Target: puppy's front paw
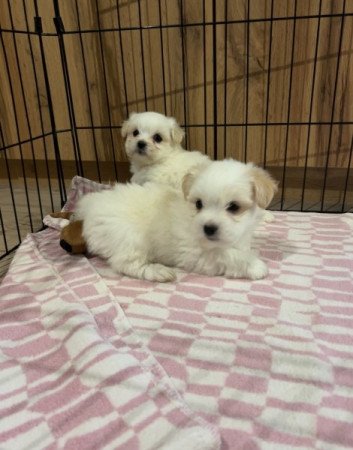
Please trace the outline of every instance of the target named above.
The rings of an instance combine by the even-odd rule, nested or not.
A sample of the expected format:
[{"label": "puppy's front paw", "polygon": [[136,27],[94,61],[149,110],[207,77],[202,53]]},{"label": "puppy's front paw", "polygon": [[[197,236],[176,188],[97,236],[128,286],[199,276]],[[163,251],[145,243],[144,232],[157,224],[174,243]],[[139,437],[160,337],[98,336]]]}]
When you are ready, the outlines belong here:
[{"label": "puppy's front paw", "polygon": [[173,269],[160,264],[150,264],[145,268],[144,277],[145,279],[149,281],[160,282],[167,282],[175,280],[176,276],[176,274],[174,270]]},{"label": "puppy's front paw", "polygon": [[250,263],[247,269],[247,277],[253,280],[261,279],[267,276],[268,274],[268,268],[266,264],[261,260],[260,259],[256,259],[251,263]]},{"label": "puppy's front paw", "polygon": [[275,220],[275,216],[270,212],[271,211],[265,210],[263,216],[263,221],[267,223],[270,223],[274,221]]}]

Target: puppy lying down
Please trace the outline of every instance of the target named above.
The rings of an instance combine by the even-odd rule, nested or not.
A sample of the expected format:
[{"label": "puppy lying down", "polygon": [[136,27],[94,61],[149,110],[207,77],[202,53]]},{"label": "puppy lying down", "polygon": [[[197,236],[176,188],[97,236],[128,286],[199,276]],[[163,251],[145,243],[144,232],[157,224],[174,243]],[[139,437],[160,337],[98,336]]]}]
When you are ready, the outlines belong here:
[{"label": "puppy lying down", "polygon": [[178,267],[187,271],[214,276],[221,275],[232,278],[243,277],[253,279],[264,278],[268,272],[267,265],[250,249],[253,232],[264,213],[263,209],[270,203],[276,189],[276,184],[266,171],[251,164],[245,164],[232,160],[214,161],[196,173],[190,173],[184,177],[183,192],[157,183],[148,183],[142,186],[135,184],[117,184],[113,190],[88,194],[79,201],[75,218],[83,220],[83,233],[89,252],[106,259],[114,271],[131,277],[160,282],[173,280],[176,275],[174,268]]}]

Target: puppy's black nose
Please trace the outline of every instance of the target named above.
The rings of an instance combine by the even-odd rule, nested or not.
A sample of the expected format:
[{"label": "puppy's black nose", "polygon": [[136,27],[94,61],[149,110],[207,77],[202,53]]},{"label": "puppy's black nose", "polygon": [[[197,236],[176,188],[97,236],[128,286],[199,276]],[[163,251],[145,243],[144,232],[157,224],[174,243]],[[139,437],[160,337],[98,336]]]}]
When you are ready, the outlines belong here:
[{"label": "puppy's black nose", "polygon": [[204,232],[206,236],[211,237],[215,235],[218,229],[219,228],[215,225],[214,225],[208,224],[210,225],[204,225]]},{"label": "puppy's black nose", "polygon": [[139,149],[144,149],[146,146],[146,142],[141,140],[139,141],[138,141],[137,145]]}]

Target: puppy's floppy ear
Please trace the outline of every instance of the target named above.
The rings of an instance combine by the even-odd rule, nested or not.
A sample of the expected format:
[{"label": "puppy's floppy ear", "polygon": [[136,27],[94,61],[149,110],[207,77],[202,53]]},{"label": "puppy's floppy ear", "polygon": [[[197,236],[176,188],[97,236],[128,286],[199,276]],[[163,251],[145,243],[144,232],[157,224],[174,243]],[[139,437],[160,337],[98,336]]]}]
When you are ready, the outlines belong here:
[{"label": "puppy's floppy ear", "polygon": [[254,188],[254,195],[256,203],[262,208],[266,208],[272,200],[274,195],[278,188],[278,184],[271,176],[267,171],[261,168],[257,167],[250,163],[249,165],[250,167],[249,169]]},{"label": "puppy's floppy ear", "polygon": [[191,187],[197,177],[208,165],[208,163],[203,163],[196,166],[191,167],[188,172],[184,177],[182,183],[182,189],[185,199],[188,197]]},{"label": "puppy's floppy ear", "polygon": [[124,139],[127,136],[131,123],[130,124],[131,119],[137,114],[134,112],[132,112],[127,120],[123,122],[121,130],[121,134]]},{"label": "puppy's floppy ear", "polygon": [[191,187],[194,181],[196,176],[195,173],[189,172],[184,177],[182,183],[182,189],[185,199],[188,197],[190,190]]},{"label": "puppy's floppy ear", "polygon": [[171,126],[171,138],[174,143],[179,144],[181,143],[184,137],[185,133],[174,118],[170,118]]}]

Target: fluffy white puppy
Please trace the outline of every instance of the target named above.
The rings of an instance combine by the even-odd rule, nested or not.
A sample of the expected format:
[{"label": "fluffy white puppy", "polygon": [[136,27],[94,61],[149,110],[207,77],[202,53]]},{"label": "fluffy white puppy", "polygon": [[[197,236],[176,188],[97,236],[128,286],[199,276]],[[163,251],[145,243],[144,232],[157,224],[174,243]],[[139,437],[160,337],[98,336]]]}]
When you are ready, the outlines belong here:
[{"label": "fluffy white puppy", "polygon": [[[162,114],[154,112],[131,113],[128,120],[123,123],[121,132],[125,142],[125,150],[131,164],[132,182],[142,185],[147,182],[152,182],[164,184],[181,190],[183,180],[186,174],[195,168],[201,168],[211,163],[211,160],[205,155],[197,151],[186,151],[181,145],[184,136],[184,132],[178,124],[175,118],[166,116]],[[267,210],[263,216],[263,220],[270,222],[274,220],[274,215]]]},{"label": "fluffy white puppy", "polygon": [[75,218],[83,220],[83,233],[88,249],[92,253],[107,259],[114,271],[136,278],[162,282],[175,279],[175,266],[187,271],[214,276],[219,275],[234,278],[243,277],[253,279],[264,278],[268,272],[266,264],[251,251],[251,240],[253,231],[264,213],[262,209],[269,204],[275,192],[276,184],[267,172],[250,164],[245,164],[232,160],[212,162],[200,171],[188,174],[184,179],[183,192],[155,183],[149,183],[143,186],[135,184],[117,184],[113,190],[88,194],[79,201]]},{"label": "fluffy white puppy", "polygon": [[131,168],[132,176],[131,181],[138,184],[143,184],[150,181],[169,185],[178,189],[181,189],[182,180],[192,167],[211,162],[208,157],[197,151],[187,151],[182,148],[181,143],[184,136],[184,132],[180,127],[175,119],[155,112],[143,112],[141,113],[132,113],[127,121],[123,122],[121,133],[125,139],[125,150],[131,164]]}]

